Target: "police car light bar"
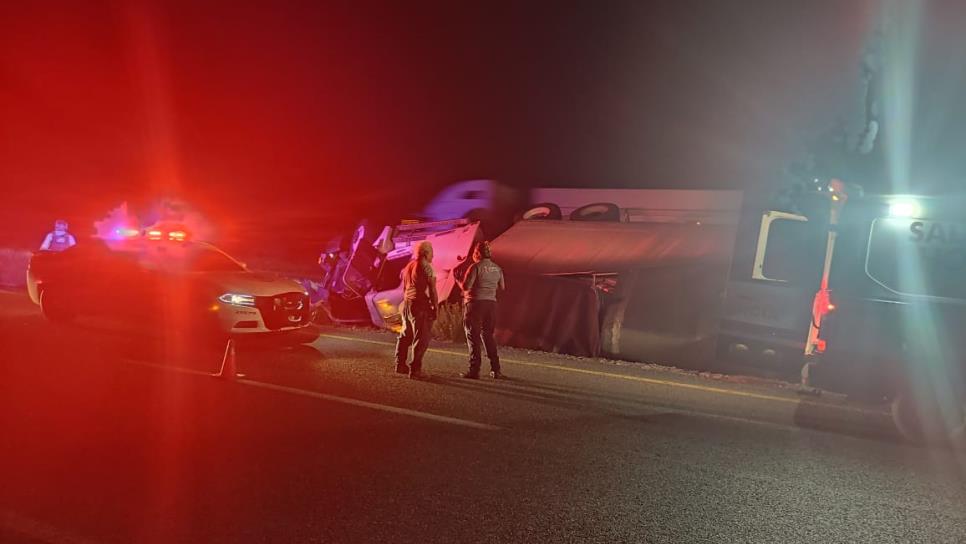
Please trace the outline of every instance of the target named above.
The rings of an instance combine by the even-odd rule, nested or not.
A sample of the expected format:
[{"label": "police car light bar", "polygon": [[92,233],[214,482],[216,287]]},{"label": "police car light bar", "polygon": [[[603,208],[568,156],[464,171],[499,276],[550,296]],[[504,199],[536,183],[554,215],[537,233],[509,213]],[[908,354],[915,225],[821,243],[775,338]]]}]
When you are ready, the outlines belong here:
[{"label": "police car light bar", "polygon": [[132,238],[138,236],[140,233],[138,229],[127,227],[123,227],[115,229],[115,234],[122,238]]}]

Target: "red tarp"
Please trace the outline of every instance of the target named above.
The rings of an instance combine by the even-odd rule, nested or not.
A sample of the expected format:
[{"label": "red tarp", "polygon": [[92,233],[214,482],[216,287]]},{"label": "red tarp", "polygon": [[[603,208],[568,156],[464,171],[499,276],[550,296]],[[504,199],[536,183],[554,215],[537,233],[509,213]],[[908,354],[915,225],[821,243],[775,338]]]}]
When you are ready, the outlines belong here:
[{"label": "red tarp", "polygon": [[600,334],[599,323],[600,301],[594,288],[589,282],[572,279],[509,273],[506,278],[508,288],[499,298],[496,338],[498,343],[521,348],[591,357],[600,355]]},{"label": "red tarp", "polygon": [[[628,359],[669,362],[704,358],[713,332],[735,237],[734,226],[656,223],[603,223],[560,221],[522,221],[492,242],[494,259],[507,271],[508,290],[500,299],[497,340],[506,345],[586,356],[597,356],[603,353]],[[554,276],[555,274],[620,273],[619,291],[603,300],[590,281]]]}]

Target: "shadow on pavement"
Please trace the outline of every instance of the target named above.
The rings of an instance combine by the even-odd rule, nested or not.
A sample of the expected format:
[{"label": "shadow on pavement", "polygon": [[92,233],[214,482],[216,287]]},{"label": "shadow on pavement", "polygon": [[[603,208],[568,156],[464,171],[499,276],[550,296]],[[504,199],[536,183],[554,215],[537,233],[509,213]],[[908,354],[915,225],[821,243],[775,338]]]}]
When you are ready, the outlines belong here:
[{"label": "shadow on pavement", "polygon": [[450,378],[435,377],[434,383],[461,390],[481,392],[515,400],[535,402],[545,405],[582,412],[608,416],[639,418],[656,415],[669,409],[656,403],[650,403],[638,397],[609,395],[517,379],[489,380],[483,379],[476,381],[466,380],[458,377]]}]

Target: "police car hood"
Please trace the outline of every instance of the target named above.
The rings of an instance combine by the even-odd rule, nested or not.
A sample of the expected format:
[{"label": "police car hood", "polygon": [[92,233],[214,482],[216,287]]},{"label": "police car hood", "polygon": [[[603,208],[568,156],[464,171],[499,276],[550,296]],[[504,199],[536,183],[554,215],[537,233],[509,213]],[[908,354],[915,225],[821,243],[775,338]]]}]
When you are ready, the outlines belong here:
[{"label": "police car hood", "polygon": [[293,292],[304,292],[304,288],[294,280],[283,278],[274,274],[246,271],[239,271],[235,272],[208,272],[201,274],[205,282],[219,289],[224,293],[245,294],[256,296],[270,296]]}]

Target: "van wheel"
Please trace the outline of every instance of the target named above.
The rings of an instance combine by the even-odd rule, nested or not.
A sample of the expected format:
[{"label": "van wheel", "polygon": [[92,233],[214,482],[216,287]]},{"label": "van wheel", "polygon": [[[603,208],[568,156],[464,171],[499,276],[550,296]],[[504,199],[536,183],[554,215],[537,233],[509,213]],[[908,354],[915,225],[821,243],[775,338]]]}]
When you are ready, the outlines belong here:
[{"label": "van wheel", "polygon": [[620,210],[618,206],[612,203],[594,203],[575,209],[570,215],[570,219],[574,221],[587,221],[616,222],[620,222]]},{"label": "van wheel", "polygon": [[59,322],[64,323],[72,321],[77,314],[68,304],[63,296],[55,290],[47,288],[41,291],[40,296],[40,304],[42,312],[47,319],[53,322]]},{"label": "van wheel", "polygon": [[891,408],[892,418],[898,432],[904,439],[921,444],[961,444],[965,439],[966,414],[960,401],[957,407],[944,411],[934,395],[916,395],[911,388],[906,387],[900,390],[893,398]]},{"label": "van wheel", "polygon": [[522,214],[521,219],[524,220],[558,220],[562,219],[562,214],[558,205],[551,203],[541,203],[532,207]]}]

